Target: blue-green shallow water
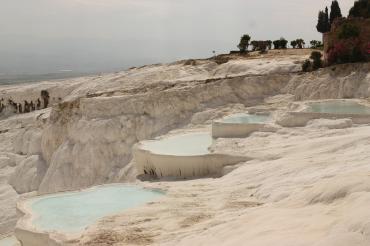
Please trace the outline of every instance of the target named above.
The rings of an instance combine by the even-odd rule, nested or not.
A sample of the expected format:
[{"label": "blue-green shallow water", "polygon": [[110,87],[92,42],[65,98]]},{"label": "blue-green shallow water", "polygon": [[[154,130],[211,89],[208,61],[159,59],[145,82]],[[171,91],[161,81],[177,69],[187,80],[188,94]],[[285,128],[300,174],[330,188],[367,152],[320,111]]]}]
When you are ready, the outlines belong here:
[{"label": "blue-green shallow water", "polygon": [[229,123],[246,124],[263,123],[269,120],[270,118],[270,116],[266,115],[260,115],[242,114],[234,114],[236,115],[232,115],[221,120],[220,121],[220,122],[225,123]]},{"label": "blue-green shallow water", "polygon": [[94,189],[75,193],[66,193],[38,198],[32,201],[31,206],[32,211],[37,217],[33,220],[33,224],[39,228],[46,231],[77,232],[83,229],[103,217],[117,213],[127,209],[142,205],[163,195],[162,192],[140,188],[142,187],[118,185],[106,186],[98,187]]},{"label": "blue-green shallow water", "polygon": [[355,102],[347,101],[328,101],[324,102],[310,103],[307,112],[325,113],[342,114],[370,114],[370,108],[366,106],[359,104]]},{"label": "blue-green shallow water", "polygon": [[212,139],[211,135],[207,132],[193,133],[183,134],[172,136],[162,139],[155,141],[149,141],[142,144],[143,148],[152,152],[152,153],[165,155],[188,156],[204,155],[209,153],[208,149],[212,143]]},{"label": "blue-green shallow water", "polygon": [[6,238],[0,239],[0,246],[11,246],[20,245],[16,238],[13,235],[12,237],[8,237]]}]

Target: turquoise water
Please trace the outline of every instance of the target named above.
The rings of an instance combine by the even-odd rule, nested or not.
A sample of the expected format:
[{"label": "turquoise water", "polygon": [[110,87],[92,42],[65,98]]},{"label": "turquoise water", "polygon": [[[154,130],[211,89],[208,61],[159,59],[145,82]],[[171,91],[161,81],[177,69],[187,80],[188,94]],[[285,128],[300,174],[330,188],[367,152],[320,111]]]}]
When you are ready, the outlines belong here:
[{"label": "turquoise water", "polygon": [[347,101],[328,101],[324,102],[310,103],[307,112],[327,113],[342,114],[370,114],[370,108],[355,102]]},{"label": "turquoise water", "polygon": [[12,237],[8,237],[3,239],[0,239],[0,246],[13,246],[20,245],[16,238],[13,235]]},{"label": "turquoise water", "polygon": [[212,143],[212,136],[208,133],[191,133],[187,134],[176,135],[159,140],[143,142],[142,144],[143,148],[152,152],[152,153],[165,155],[188,156],[204,155],[209,153],[208,149]]},{"label": "turquoise water", "polygon": [[77,232],[83,229],[103,217],[117,213],[129,208],[132,208],[146,203],[163,195],[161,192],[149,190],[134,186],[116,185],[114,186],[108,186],[100,187],[90,190],[74,193],[65,193],[56,195],[37,198],[31,201],[31,207],[32,211],[37,217],[33,220],[33,224],[39,228],[46,231]]},{"label": "turquoise water", "polygon": [[251,123],[249,124],[258,123],[263,123],[269,120],[270,118],[270,116],[266,115],[259,115],[241,114],[234,114],[236,115],[232,115],[221,120],[220,122],[225,123],[229,123],[246,124]]}]

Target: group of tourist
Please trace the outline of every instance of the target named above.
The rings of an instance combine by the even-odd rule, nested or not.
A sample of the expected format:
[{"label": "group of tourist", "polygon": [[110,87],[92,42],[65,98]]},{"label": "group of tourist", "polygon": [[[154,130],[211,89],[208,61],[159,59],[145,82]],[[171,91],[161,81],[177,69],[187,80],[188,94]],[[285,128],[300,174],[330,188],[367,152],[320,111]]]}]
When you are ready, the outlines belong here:
[{"label": "group of tourist", "polygon": [[31,111],[39,110],[43,108],[47,108],[49,103],[49,94],[46,90],[42,90],[44,91],[41,91],[41,97],[43,101],[43,104],[40,99],[39,97],[35,102],[33,100],[29,101],[25,100],[24,101],[23,103],[18,103],[12,100],[13,99],[8,99],[7,101],[3,98],[0,99],[0,114],[4,111],[6,107],[8,107],[12,109],[14,113],[20,113],[18,114],[24,113],[33,112]]},{"label": "group of tourist", "polygon": [[17,103],[12,100],[13,99],[8,99],[7,104],[4,103],[4,99],[2,98],[0,101],[0,113],[5,109],[6,105],[8,105],[12,107],[14,111],[14,113],[26,113],[37,110],[41,109],[41,102],[39,98],[37,100],[35,103],[31,100],[29,103],[27,100],[24,100],[24,103]]}]

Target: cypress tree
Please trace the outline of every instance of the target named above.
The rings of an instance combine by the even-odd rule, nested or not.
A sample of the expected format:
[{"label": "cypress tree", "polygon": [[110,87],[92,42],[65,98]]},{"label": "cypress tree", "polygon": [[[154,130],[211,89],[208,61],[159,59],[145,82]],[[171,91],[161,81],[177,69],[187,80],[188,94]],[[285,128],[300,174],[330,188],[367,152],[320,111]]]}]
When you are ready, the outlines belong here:
[{"label": "cypress tree", "polygon": [[316,26],[318,32],[323,33],[327,32],[326,31],[325,22],[325,13],[322,11],[320,11],[318,15],[318,22]]},{"label": "cypress tree", "polygon": [[329,32],[331,29],[331,22],[329,20],[329,14],[328,7],[326,7],[325,10],[325,19],[324,23],[325,21],[324,27],[325,25],[325,29],[326,31],[324,32]]},{"label": "cypress tree", "polygon": [[350,9],[349,14],[350,17],[357,17],[370,18],[370,0],[357,0],[356,2],[355,0],[354,6]]},{"label": "cypress tree", "polygon": [[326,6],[325,11],[320,11],[318,15],[318,23],[316,27],[318,31],[319,32],[324,33],[329,32],[331,27],[330,23],[329,18],[328,8]]},{"label": "cypress tree", "polygon": [[341,10],[339,6],[339,4],[337,0],[333,0],[335,1],[332,1],[331,7],[330,18],[330,23],[331,25],[336,18],[341,18],[342,16]]}]

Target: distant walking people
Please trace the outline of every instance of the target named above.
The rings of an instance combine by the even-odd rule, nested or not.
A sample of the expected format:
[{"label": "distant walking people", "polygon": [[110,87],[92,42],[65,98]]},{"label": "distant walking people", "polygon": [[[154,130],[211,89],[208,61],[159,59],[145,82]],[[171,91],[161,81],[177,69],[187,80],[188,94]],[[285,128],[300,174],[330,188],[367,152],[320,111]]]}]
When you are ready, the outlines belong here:
[{"label": "distant walking people", "polygon": [[4,98],[1,98],[0,101],[0,113],[4,110],[5,106],[3,102],[4,102]]},{"label": "distant walking people", "polygon": [[13,112],[16,113],[17,113],[18,109],[17,105],[12,99],[8,99],[8,105],[13,108]]},{"label": "distant walking people", "polygon": [[42,90],[41,93],[41,97],[43,100],[44,101],[43,108],[47,108],[49,104],[49,100],[50,96],[48,91],[46,90]]},{"label": "distant walking people", "polygon": [[37,110],[40,110],[41,108],[41,102],[39,98],[38,97],[36,106]]},{"label": "distant walking people", "polygon": [[[37,98],[37,100],[36,101],[30,100],[30,103],[26,100],[23,101],[23,105],[22,103],[18,103],[14,101],[10,98],[6,99],[2,98],[0,100],[0,113],[2,113],[7,106],[10,109],[14,108],[13,109],[14,113],[20,113],[18,114],[33,112],[31,111],[39,110],[43,108],[47,108],[49,106],[50,100],[50,96],[48,91],[46,90],[42,90],[41,93],[41,98]],[[61,101],[61,97],[57,99]]]},{"label": "distant walking people", "polygon": [[23,113],[22,106],[22,105],[20,102],[18,105],[18,113],[21,113],[19,114]]},{"label": "distant walking people", "polygon": [[24,113],[26,113],[30,112],[29,105],[29,104],[25,99],[24,104]]},{"label": "distant walking people", "polygon": [[34,111],[35,110],[35,106],[32,100],[31,100],[30,104],[29,108],[30,106],[30,111]]}]

